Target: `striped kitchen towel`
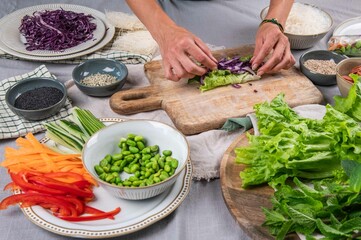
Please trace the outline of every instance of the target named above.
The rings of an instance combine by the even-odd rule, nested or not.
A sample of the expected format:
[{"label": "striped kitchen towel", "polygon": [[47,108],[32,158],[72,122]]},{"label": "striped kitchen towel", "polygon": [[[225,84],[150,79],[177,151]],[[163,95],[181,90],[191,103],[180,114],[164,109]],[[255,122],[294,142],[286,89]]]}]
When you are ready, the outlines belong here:
[{"label": "striped kitchen towel", "polygon": [[29,132],[36,133],[45,130],[43,124],[46,122],[50,122],[68,117],[71,113],[72,104],[68,98],[64,107],[57,114],[50,117],[44,120],[38,121],[30,121],[23,118],[13,113],[7,105],[5,99],[6,91],[17,82],[27,78],[38,77],[45,77],[56,78],[48,70],[44,64],[34,70],[28,73],[6,79],[0,81],[0,139],[16,138],[17,137],[27,135],[25,134]]}]

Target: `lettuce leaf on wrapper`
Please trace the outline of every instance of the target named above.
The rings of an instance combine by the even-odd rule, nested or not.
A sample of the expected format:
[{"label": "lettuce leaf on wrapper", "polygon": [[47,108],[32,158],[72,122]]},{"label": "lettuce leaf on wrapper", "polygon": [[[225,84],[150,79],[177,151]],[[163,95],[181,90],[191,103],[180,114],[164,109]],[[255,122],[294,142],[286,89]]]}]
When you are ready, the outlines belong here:
[{"label": "lettuce leaf on wrapper", "polygon": [[196,76],[193,78],[188,80],[188,84],[189,83],[197,82],[201,84],[200,89],[202,92],[210,90],[221,86],[232,85],[237,88],[241,87],[239,84],[245,83],[250,81],[259,80],[261,76],[257,76],[255,72],[251,69],[251,65],[250,60],[252,56],[248,56],[242,57],[237,56],[232,58],[224,58],[218,61],[216,70],[209,71],[202,76]]}]

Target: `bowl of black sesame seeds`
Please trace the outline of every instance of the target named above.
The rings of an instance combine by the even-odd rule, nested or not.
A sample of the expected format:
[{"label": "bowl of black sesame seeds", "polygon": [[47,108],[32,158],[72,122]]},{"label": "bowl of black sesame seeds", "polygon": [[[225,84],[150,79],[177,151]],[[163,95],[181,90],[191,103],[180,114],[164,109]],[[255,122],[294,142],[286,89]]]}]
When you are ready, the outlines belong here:
[{"label": "bowl of black sesame seeds", "polygon": [[65,104],[67,96],[67,90],[63,83],[55,79],[51,78],[34,77],[22,80],[18,82],[8,89],[5,96],[5,100],[8,106],[12,111],[13,113],[31,121],[36,121],[46,119],[59,112],[60,110]]},{"label": "bowl of black sesame seeds", "polygon": [[125,64],[115,60],[109,59],[91,59],[82,63],[75,67],[72,73],[72,77],[74,81],[76,86],[84,93],[91,96],[98,97],[106,97],[111,95],[120,90],[124,86],[128,74],[128,70]]}]

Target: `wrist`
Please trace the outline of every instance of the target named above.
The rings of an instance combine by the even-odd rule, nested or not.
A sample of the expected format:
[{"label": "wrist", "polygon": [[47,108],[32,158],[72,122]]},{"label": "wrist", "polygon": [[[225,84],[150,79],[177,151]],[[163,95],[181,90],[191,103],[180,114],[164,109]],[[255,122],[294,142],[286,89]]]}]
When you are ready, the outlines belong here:
[{"label": "wrist", "polygon": [[260,27],[265,24],[272,24],[278,27],[282,33],[284,33],[284,29],[283,24],[282,24],[275,18],[264,18],[266,19],[262,20],[259,26]]}]

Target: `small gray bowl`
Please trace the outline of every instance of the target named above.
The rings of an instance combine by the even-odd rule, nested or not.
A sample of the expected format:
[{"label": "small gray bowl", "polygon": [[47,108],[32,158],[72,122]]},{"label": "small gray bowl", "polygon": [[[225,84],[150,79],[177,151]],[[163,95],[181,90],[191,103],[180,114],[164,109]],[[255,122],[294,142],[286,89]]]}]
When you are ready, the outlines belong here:
[{"label": "small gray bowl", "polygon": [[[128,70],[125,64],[115,60],[109,59],[92,59],[84,62],[75,67],[72,73],[72,77],[74,81],[76,86],[84,93],[91,96],[98,97],[106,97],[111,95],[120,90],[124,86],[128,74]],[[79,82],[86,77],[93,75],[98,73],[101,74],[107,74],[116,77],[117,81],[111,84],[103,86],[87,86]]]},{"label": "small gray bowl", "polygon": [[[337,53],[325,50],[316,50],[314,51],[309,51],[305,53],[301,56],[299,60],[300,68],[301,72],[309,78],[313,83],[317,85],[326,86],[335,85],[336,83],[336,73],[331,75],[328,75],[314,72],[305,67],[304,64],[307,60],[311,59],[320,60],[333,60],[336,64],[336,65],[341,61],[347,58],[346,56],[338,54]],[[335,68],[335,73],[336,71],[336,66]]]},{"label": "small gray bowl", "polygon": [[[35,78],[30,78],[20,81],[7,90],[5,97],[5,100],[8,106],[15,114],[24,118],[31,121],[36,121],[45,119],[59,112],[60,110],[65,104],[67,96],[67,92],[66,88],[63,83],[52,78],[33,77]],[[26,92],[38,88],[42,87],[53,87],[58,89],[64,94],[60,101],[51,106],[44,108],[36,110],[28,110],[22,109],[15,107],[15,102],[18,97],[22,94]]]}]

